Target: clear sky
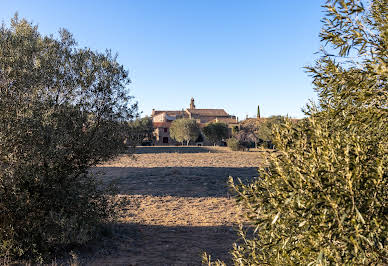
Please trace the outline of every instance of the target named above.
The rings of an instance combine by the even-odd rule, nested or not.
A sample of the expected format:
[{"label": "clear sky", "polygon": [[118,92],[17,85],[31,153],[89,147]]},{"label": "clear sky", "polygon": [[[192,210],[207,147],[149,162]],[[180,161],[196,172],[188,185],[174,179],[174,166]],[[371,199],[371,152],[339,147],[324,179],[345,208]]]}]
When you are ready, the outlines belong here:
[{"label": "clear sky", "polygon": [[301,109],[309,99],[316,99],[311,82],[303,67],[312,64],[320,47],[319,34],[321,24],[323,0],[240,0],[148,0],[126,1],[68,0],[64,1],[44,0],[0,0],[0,19],[7,24],[16,11],[19,16],[39,25],[39,31],[44,34],[57,33],[59,28],[65,28],[72,32],[79,45],[101,51],[108,48],[119,55],[118,59],[129,71],[132,82],[130,86],[131,94],[135,97],[144,116],[150,114],[152,109],[177,110],[189,107],[190,97],[195,98],[197,108],[224,108],[228,113],[236,115],[241,119],[247,115],[255,117],[258,103],[263,117],[274,115],[288,115],[292,117],[303,117]]}]

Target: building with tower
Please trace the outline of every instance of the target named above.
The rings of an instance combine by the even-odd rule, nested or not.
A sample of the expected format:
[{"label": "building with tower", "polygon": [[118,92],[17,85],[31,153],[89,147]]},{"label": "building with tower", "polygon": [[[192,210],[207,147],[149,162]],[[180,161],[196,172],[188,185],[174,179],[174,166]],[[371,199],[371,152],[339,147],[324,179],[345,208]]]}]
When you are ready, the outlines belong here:
[{"label": "building with tower", "polygon": [[180,110],[173,110],[169,111],[165,110],[152,110],[152,117],[154,128],[154,134],[156,139],[155,144],[158,145],[173,145],[177,143],[170,137],[169,129],[173,121],[177,119],[184,118],[188,118],[196,120],[200,127],[205,127],[208,123],[217,122],[221,122],[227,124],[230,129],[230,134],[233,127],[240,127],[238,120],[236,116],[230,115],[223,109],[196,109],[195,102],[194,98],[191,98],[189,108]]}]

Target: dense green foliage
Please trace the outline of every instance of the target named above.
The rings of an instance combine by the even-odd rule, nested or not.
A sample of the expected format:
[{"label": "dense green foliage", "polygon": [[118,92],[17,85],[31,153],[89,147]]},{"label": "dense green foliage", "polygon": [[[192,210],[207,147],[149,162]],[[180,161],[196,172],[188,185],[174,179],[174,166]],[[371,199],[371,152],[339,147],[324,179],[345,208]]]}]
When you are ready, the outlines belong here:
[{"label": "dense green foliage", "polygon": [[276,127],[285,123],[285,117],[281,116],[271,116],[267,118],[255,119],[250,119],[244,120],[241,124],[241,128],[236,132],[232,135],[239,141],[241,147],[245,149],[254,148],[254,147],[273,148],[273,129]]},{"label": "dense green foliage", "polygon": [[200,135],[200,130],[196,120],[183,118],[184,119],[178,119],[172,122],[170,129],[170,134],[171,138],[172,138],[178,142],[180,142],[183,144],[186,140],[186,144],[189,145],[190,141],[196,141]]},{"label": "dense green foliage", "polygon": [[241,147],[239,142],[236,138],[232,137],[232,138],[227,139],[227,146],[233,151],[238,151],[242,149],[242,147]]},{"label": "dense green foliage", "polygon": [[[330,53],[325,51],[314,67],[308,68],[319,97],[318,105],[311,104],[306,107],[308,118],[298,123],[287,122],[274,131],[274,141],[279,152],[274,155],[269,168],[260,170],[260,177],[248,185],[229,181],[237,194],[237,200],[245,209],[247,217],[254,229],[252,235],[240,230],[241,242],[235,245],[232,254],[235,265],[388,265],[387,229],[388,197],[387,183],[388,149],[388,93],[387,89],[388,71],[388,7],[386,0],[373,0],[370,6],[356,0],[332,1],[325,4],[326,13],[321,37]],[[222,265],[219,261],[213,264]]]},{"label": "dense green foliage", "polygon": [[133,148],[137,146],[142,144],[145,141],[151,142],[155,139],[153,135],[154,129],[153,125],[152,118],[148,117],[143,117],[145,118],[139,118],[133,121],[129,122],[129,131],[128,136],[126,142],[126,144]]},{"label": "dense green foliage", "polygon": [[9,28],[3,24],[0,28],[0,259],[4,256],[41,260],[66,247],[82,244],[93,238],[99,225],[112,219],[115,214],[115,206],[111,199],[111,192],[104,186],[98,184],[97,179],[87,172],[89,168],[104,160],[109,159],[125,149],[123,144],[128,130],[126,121],[132,118],[136,113],[136,105],[129,106],[128,102],[131,98],[126,88],[129,81],[127,73],[110,52],[100,53],[78,48],[69,32],[62,30],[59,39],[49,36],[41,36],[36,27],[24,20],[20,20],[15,16]]},{"label": "dense green foliage", "polygon": [[256,130],[254,131],[257,137],[262,140],[265,141],[272,141],[273,139],[273,134],[272,136],[273,129],[277,126],[284,124],[285,118],[286,117],[280,116],[270,116],[264,120],[258,125]]},{"label": "dense green foliage", "polygon": [[228,136],[228,128],[227,124],[223,123],[209,123],[209,124],[205,126],[202,130],[203,133],[208,140],[215,145],[224,139],[226,139]]}]

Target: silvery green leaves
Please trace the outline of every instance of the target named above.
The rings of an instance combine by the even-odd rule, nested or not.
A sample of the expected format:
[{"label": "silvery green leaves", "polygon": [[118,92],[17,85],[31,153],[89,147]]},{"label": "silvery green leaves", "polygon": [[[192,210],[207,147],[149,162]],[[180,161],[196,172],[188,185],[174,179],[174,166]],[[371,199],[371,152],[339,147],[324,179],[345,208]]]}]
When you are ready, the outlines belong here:
[{"label": "silvery green leaves", "polygon": [[172,122],[170,129],[170,136],[178,142],[182,142],[182,145],[185,141],[188,146],[190,142],[191,141],[195,141],[199,136],[200,135],[200,131],[199,127],[195,119],[181,118],[183,119],[178,119]]},{"label": "silvery green leaves", "polygon": [[234,247],[232,253],[235,265],[369,265],[384,265],[388,263],[387,179],[388,153],[388,94],[387,90],[388,44],[388,6],[385,0],[362,1],[354,0],[331,0],[324,7],[326,11],[321,37],[325,50],[315,66],[307,68],[313,79],[313,84],[318,94],[318,102],[306,106],[306,118],[296,123],[288,121],[276,127],[273,132],[275,145],[278,151],[271,159],[269,169],[260,169],[260,176],[252,183],[247,185],[232,180],[231,185],[236,194],[237,201],[245,210],[252,232],[240,230],[241,240]]},{"label": "silvery green leaves", "polygon": [[128,132],[128,120],[137,115],[136,104],[131,103],[127,86],[130,82],[127,72],[110,52],[101,53],[78,48],[70,33],[65,30],[60,31],[60,38],[40,35],[36,26],[14,17],[9,28],[2,24],[0,30],[0,199],[0,244],[0,256],[8,256],[32,258],[38,261],[49,256],[67,245],[82,244],[95,236],[97,225],[111,219],[115,213],[114,204],[111,200],[112,192],[97,182],[96,178],[88,174],[88,168],[125,150],[124,141]]}]

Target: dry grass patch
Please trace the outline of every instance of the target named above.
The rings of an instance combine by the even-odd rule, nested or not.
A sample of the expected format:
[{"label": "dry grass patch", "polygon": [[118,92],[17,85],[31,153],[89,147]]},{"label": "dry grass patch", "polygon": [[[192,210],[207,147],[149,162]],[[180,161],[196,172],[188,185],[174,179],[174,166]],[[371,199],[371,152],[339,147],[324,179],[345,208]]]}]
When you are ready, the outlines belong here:
[{"label": "dry grass patch", "polygon": [[230,197],[226,183],[229,176],[239,177],[246,181],[257,176],[257,167],[265,163],[266,152],[230,152],[227,148],[213,147],[143,147],[133,156],[123,155],[94,169],[104,172],[103,181],[115,181],[119,189],[119,197],[127,199],[127,203],[122,210],[120,223],[114,227],[114,234],[99,251],[93,254],[93,259],[87,260],[91,264],[120,265],[199,265],[201,260],[201,252],[207,251],[215,256],[228,260],[228,252],[237,236],[234,230],[240,218],[241,210],[236,207],[234,199]]},{"label": "dry grass patch", "polygon": [[137,195],[128,197],[130,203],[124,211],[120,221],[126,223],[126,222],[149,225],[178,226],[218,226],[223,225],[232,226],[236,224],[239,219],[240,210],[235,205],[234,200],[225,198],[209,197],[181,197],[165,196],[161,197],[157,196],[148,196]]}]

